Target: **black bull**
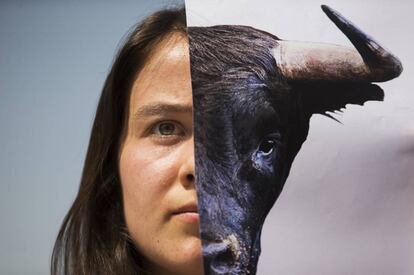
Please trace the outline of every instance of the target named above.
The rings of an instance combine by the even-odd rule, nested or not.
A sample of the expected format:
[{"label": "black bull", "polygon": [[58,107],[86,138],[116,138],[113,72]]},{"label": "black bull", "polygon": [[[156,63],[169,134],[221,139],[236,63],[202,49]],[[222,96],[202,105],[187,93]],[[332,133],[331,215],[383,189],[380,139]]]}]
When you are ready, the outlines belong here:
[{"label": "black bull", "polygon": [[310,117],[315,113],[325,114],[329,111],[341,110],[347,103],[362,104],[369,100],[383,100],[383,90],[370,82],[386,81],[399,75],[402,69],[401,63],[390,53],[385,50],[339,14],[324,5],[323,10],[351,41],[356,49],[331,45],[313,44],[284,41],[268,33],[245,26],[189,27],[191,68],[194,102],[196,181],[198,195],[205,274],[254,274],[260,252],[260,234],[266,216],[278,197],[288,176],[293,160],[307,137]]}]

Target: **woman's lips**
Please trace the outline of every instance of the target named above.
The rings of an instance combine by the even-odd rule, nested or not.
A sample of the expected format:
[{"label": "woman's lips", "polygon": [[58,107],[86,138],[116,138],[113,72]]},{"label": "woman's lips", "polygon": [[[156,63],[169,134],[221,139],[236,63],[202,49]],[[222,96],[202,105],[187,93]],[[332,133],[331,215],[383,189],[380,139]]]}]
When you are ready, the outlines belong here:
[{"label": "woman's lips", "polygon": [[199,222],[199,214],[196,212],[184,212],[180,213],[174,214],[174,218],[175,217],[181,221],[185,222],[186,223],[195,223]]},{"label": "woman's lips", "polygon": [[189,203],[179,207],[175,210],[172,212],[173,216],[182,221],[188,223],[195,223],[199,222],[199,216],[197,206],[197,204],[193,203]]}]

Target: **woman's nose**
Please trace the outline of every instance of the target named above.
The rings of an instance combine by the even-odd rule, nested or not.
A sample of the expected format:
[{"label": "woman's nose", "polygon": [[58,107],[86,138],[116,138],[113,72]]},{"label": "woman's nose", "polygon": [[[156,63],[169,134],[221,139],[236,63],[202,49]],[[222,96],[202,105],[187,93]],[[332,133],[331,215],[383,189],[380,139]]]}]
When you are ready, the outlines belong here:
[{"label": "woman's nose", "polygon": [[186,189],[195,188],[195,169],[194,146],[194,140],[192,136],[191,139],[188,139],[183,146],[182,157],[182,164],[180,168],[179,175],[179,179],[182,184]]}]

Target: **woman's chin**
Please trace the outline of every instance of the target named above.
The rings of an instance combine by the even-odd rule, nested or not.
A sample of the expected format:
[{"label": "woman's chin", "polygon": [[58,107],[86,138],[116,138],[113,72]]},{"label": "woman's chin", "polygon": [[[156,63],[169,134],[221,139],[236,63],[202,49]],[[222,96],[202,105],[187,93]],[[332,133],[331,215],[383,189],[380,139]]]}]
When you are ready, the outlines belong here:
[{"label": "woman's chin", "polygon": [[180,270],[179,274],[192,274],[196,275],[200,274],[200,275],[204,274],[203,269],[203,261],[202,254],[201,241],[199,237],[192,237],[187,240],[185,240],[182,244],[178,246],[181,249],[177,249],[177,254],[179,254],[178,258],[176,258],[176,265]]},{"label": "woman's chin", "polygon": [[201,241],[199,237],[189,237],[188,239],[183,242],[181,246],[180,246],[182,250],[180,252],[183,256],[184,261],[202,261],[202,252]]},{"label": "woman's chin", "polygon": [[151,274],[164,274],[197,275],[204,275],[202,255],[201,244],[200,238],[194,237],[188,237],[176,243],[174,247],[169,249],[168,253],[164,253],[163,257],[157,263],[144,261],[144,269],[148,271]]}]

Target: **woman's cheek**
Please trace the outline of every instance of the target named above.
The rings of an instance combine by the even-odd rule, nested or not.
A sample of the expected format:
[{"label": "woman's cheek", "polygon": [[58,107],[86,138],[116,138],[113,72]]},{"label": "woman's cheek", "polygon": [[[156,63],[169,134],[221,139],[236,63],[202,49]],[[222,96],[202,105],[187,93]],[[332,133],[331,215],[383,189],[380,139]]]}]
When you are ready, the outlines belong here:
[{"label": "woman's cheek", "polygon": [[126,170],[125,177],[130,179],[137,191],[140,190],[150,192],[160,192],[164,189],[168,188],[175,180],[178,174],[179,168],[179,160],[178,148],[174,148],[166,146],[156,146],[130,146],[126,148],[124,161]]},{"label": "woman's cheek", "polygon": [[[150,144],[140,144],[136,142],[128,142],[124,145],[120,160],[120,170],[121,182],[124,200],[125,211],[125,215],[142,216],[154,215],[158,212],[165,213],[168,201],[166,197],[168,191],[177,179],[179,167],[177,159],[179,157],[178,148],[174,148],[159,146],[154,146]],[[160,210],[154,212],[157,208]]]},{"label": "woman's cheek", "polygon": [[143,235],[147,238],[152,238],[151,234],[148,233],[158,229],[161,218],[156,214],[162,211],[160,203],[162,200],[162,189],[159,183],[159,176],[157,172],[154,168],[154,159],[145,148],[139,147],[133,143],[125,143],[120,159],[120,173],[124,208],[124,212],[128,229],[133,239],[137,242],[141,244],[145,239],[138,237]]}]

